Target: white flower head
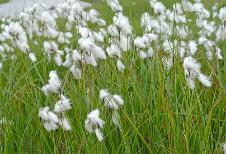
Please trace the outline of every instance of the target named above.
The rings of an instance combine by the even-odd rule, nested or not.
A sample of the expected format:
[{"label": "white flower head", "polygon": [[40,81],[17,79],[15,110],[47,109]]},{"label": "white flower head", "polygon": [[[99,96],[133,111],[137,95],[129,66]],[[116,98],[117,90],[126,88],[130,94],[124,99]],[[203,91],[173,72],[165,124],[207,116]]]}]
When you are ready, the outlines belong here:
[{"label": "white flower head", "polygon": [[184,67],[185,75],[188,85],[190,89],[194,89],[195,87],[195,79],[198,78],[199,80],[204,86],[209,87],[213,84],[211,82],[210,80],[206,75],[202,74],[200,68],[201,70],[201,66],[194,58],[190,57],[186,57],[184,60],[183,67]]},{"label": "white flower head", "polygon": [[189,41],[189,44],[188,45],[191,55],[194,55],[197,51],[198,47],[197,49],[197,45],[195,41]]},{"label": "white flower head", "polygon": [[5,27],[5,32],[6,36],[11,38],[12,40],[13,46],[14,46],[20,49],[21,51],[26,52],[29,48],[27,41],[27,36],[24,30],[21,25],[17,22],[11,22],[13,23],[9,23],[11,24]]},{"label": "white flower head", "polygon": [[134,43],[135,47],[142,49],[140,48],[146,48],[146,45],[142,37],[139,36],[134,39]]},{"label": "white flower head", "polygon": [[36,57],[34,53],[29,53],[29,57],[32,62],[36,62],[37,61]]},{"label": "white flower head", "polygon": [[117,111],[113,111],[112,114],[112,120],[115,126],[119,126],[120,125],[119,122],[120,117]]},{"label": "white flower head", "polygon": [[124,104],[124,100],[122,99],[120,95],[112,95],[112,94],[107,91],[109,90],[103,89],[101,90],[99,95],[101,100],[103,101],[105,106],[110,109],[114,110],[118,110],[118,108]]},{"label": "white flower head", "polygon": [[154,5],[154,10],[155,14],[164,14],[164,13],[166,9],[164,5],[162,4],[164,3],[158,2],[157,1]]},{"label": "white flower head", "polygon": [[115,57],[121,58],[121,52],[120,48],[116,45],[115,44],[111,44],[111,46],[106,49],[107,52],[110,57],[117,56]]},{"label": "white flower head", "polygon": [[51,132],[49,131],[54,131],[58,129],[58,125],[55,123],[50,121],[46,121],[45,123],[44,121],[44,127],[47,131]]},{"label": "white flower head", "polygon": [[219,13],[218,17],[219,15],[219,17],[222,21],[226,21],[226,7],[224,7],[220,9]]},{"label": "white flower head", "polygon": [[72,67],[69,68],[71,69],[69,69],[72,74],[75,78],[75,79],[80,80],[82,77],[82,70],[80,68],[76,67],[75,63]]},{"label": "white flower head", "polygon": [[107,0],[107,4],[111,7],[112,11],[117,12],[121,12],[123,10],[121,5],[120,5],[118,0]]},{"label": "white flower head", "polygon": [[49,75],[49,77],[48,84],[47,84],[42,87],[42,90],[46,96],[47,95],[50,93],[58,93],[61,86],[61,81],[59,77],[58,76],[56,71],[51,71]]},{"label": "white flower head", "polygon": [[129,21],[128,17],[124,16],[121,12],[117,14],[118,15],[113,17],[113,21],[114,25],[116,25],[120,31],[126,35],[131,35],[132,33],[132,27]]},{"label": "white flower head", "polygon": [[48,105],[47,107],[41,108],[39,110],[39,117],[46,121],[57,123],[59,122],[58,116],[53,112],[49,110],[49,109]]},{"label": "white flower head", "polygon": [[68,120],[64,115],[59,121],[59,126],[60,124],[63,128],[64,129],[67,131],[70,131],[72,128]]},{"label": "white flower head", "polygon": [[95,129],[95,133],[99,141],[103,141],[104,137],[102,132],[101,129],[97,128]]},{"label": "white flower head", "polygon": [[92,111],[87,115],[87,118],[85,122],[85,127],[87,131],[91,133],[95,132],[96,135],[99,141],[102,141],[103,139],[103,132],[102,134],[101,129],[103,129],[103,126],[105,122],[101,119],[100,120],[99,114],[100,116],[100,111],[97,109],[96,109]]},{"label": "white flower head", "polygon": [[63,113],[71,109],[71,103],[70,99],[66,98],[65,96],[61,94],[61,96],[59,97],[61,97],[59,101],[55,104],[54,111],[57,113]]},{"label": "white flower head", "polygon": [[122,72],[124,71],[125,67],[125,66],[122,62],[121,60],[117,60],[117,69]]},{"label": "white flower head", "polygon": [[223,145],[223,148],[224,154],[226,154],[226,141]]}]

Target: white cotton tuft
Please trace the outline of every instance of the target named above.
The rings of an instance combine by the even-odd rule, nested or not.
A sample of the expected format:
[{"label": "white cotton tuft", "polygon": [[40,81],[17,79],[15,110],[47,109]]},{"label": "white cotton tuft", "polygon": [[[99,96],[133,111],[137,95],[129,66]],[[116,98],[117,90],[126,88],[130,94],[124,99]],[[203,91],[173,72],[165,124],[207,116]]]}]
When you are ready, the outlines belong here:
[{"label": "white cotton tuft", "polygon": [[223,147],[224,154],[226,154],[226,142],[225,144],[224,142]]},{"label": "white cotton tuft", "polygon": [[85,124],[85,128],[89,133],[93,133],[93,126],[92,122],[88,119],[86,119]]},{"label": "white cotton tuft", "polygon": [[11,38],[12,40],[13,47],[14,46],[18,48],[23,52],[27,52],[27,51],[29,48],[27,41],[27,37],[26,33],[21,25],[17,22],[13,22],[11,23],[7,26],[5,28],[5,33],[7,37],[7,38]]},{"label": "white cotton tuft", "polygon": [[149,47],[147,54],[147,58],[148,56],[149,58],[153,56],[154,53],[153,48]]},{"label": "white cotton tuft", "polygon": [[100,120],[99,114],[100,116],[100,111],[97,109],[96,109],[92,111],[88,114],[87,118],[90,119],[90,120],[93,124],[99,126],[97,127],[103,128],[103,126],[105,122],[101,119]]},{"label": "white cotton tuft", "polygon": [[59,121],[58,117],[54,112],[50,111],[49,110],[48,115],[47,121],[52,121],[50,122],[58,123]]},{"label": "white cotton tuft", "polygon": [[224,7],[220,9],[219,14],[220,15],[218,15],[221,20],[226,21],[226,7]]},{"label": "white cotton tuft", "polygon": [[72,74],[75,78],[76,80],[80,80],[82,76],[82,70],[78,68],[74,65],[69,69]]},{"label": "white cotton tuft", "polygon": [[148,57],[147,53],[143,51],[139,51],[138,54],[141,59],[144,59]]},{"label": "white cotton tuft", "polygon": [[117,111],[113,111],[112,114],[112,120],[115,126],[120,126],[119,122],[119,118],[120,118]]},{"label": "white cotton tuft", "polygon": [[107,31],[110,36],[115,37],[119,37],[119,33],[117,27],[114,25],[110,25],[107,27]]},{"label": "white cotton tuft", "polygon": [[100,129],[103,129],[103,126],[105,122],[101,119],[100,118],[99,116],[100,112],[98,109],[96,109],[92,111],[87,115],[87,119],[85,121],[85,127],[88,132],[93,133],[95,130],[96,137],[97,135],[98,140],[102,141],[103,139],[103,134],[102,134]]},{"label": "white cotton tuft", "polygon": [[49,132],[53,130],[54,132],[57,128],[58,130],[58,125],[57,124],[53,122],[47,122],[49,121],[45,122],[44,123],[44,127],[48,132],[49,130]]},{"label": "white cotton tuft", "polygon": [[39,115],[38,116],[43,119],[46,120],[48,120],[48,116],[49,108],[47,105],[46,107],[42,108],[39,109]]},{"label": "white cotton tuft", "polygon": [[104,34],[101,33],[103,32],[95,33],[97,32],[93,32],[93,35],[96,41],[101,42],[105,41],[104,40]]},{"label": "white cotton tuft", "polygon": [[131,48],[130,43],[130,37],[125,35],[120,35],[120,46],[123,51],[127,51]]},{"label": "white cotton tuft", "polygon": [[108,7],[109,6],[110,6],[112,10],[112,11],[117,12],[121,12],[123,10],[121,5],[120,5],[118,0],[107,0]]},{"label": "white cotton tuft", "polygon": [[201,73],[199,73],[198,78],[201,83],[205,86],[207,87],[211,87],[212,83],[209,78],[205,75]]},{"label": "white cotton tuft", "polygon": [[195,87],[195,83],[194,80],[190,78],[186,78],[187,83],[189,88],[192,89],[196,88]]},{"label": "white cotton tuft", "polygon": [[117,60],[117,69],[122,72],[124,71],[125,67],[125,65],[119,60]]},{"label": "white cotton tuft", "polygon": [[221,60],[223,59],[223,55],[222,57],[220,48],[217,48],[216,50],[216,54],[218,59]]},{"label": "white cotton tuft", "polygon": [[113,20],[114,26],[115,24],[120,31],[122,33],[126,35],[131,35],[132,33],[132,27],[129,21],[128,17],[125,16],[121,13],[123,12],[119,12],[116,16],[113,17]]},{"label": "white cotton tuft", "polygon": [[137,36],[134,40],[134,43],[135,47],[140,48],[146,48],[146,46],[144,42],[143,38],[138,36],[138,38]]},{"label": "white cotton tuft", "polygon": [[63,113],[71,109],[71,104],[70,99],[66,98],[65,96],[61,94],[61,97],[59,101],[55,104],[54,111],[57,113]]},{"label": "white cotton tuft", "polygon": [[103,101],[105,106],[110,109],[113,110],[118,110],[118,108],[124,104],[124,100],[121,97],[121,96],[114,94],[116,95],[112,95],[109,91],[108,93],[108,90],[103,89],[101,90],[99,95],[101,100]]},{"label": "white cotton tuft", "polygon": [[99,96],[101,100],[104,100],[104,98],[110,95],[110,94],[107,89],[103,89],[101,90],[100,91]]},{"label": "white cotton tuft", "polygon": [[95,57],[92,55],[88,56],[90,55],[84,55],[84,61],[88,64],[90,64],[95,67],[97,66],[97,63]]},{"label": "white cotton tuft", "polygon": [[29,57],[32,62],[36,62],[37,61],[36,57],[34,53],[29,53]]},{"label": "white cotton tuft", "polygon": [[193,56],[197,51],[197,45],[195,41],[190,41],[188,45],[189,47],[190,52]]},{"label": "white cotton tuft", "polygon": [[201,72],[200,71],[201,65],[196,61],[197,60],[191,57],[186,57],[184,60],[183,66],[185,70],[192,70],[197,73]]},{"label": "white cotton tuft", "polygon": [[49,75],[49,77],[48,84],[43,86],[42,88],[42,92],[43,91],[45,95],[47,95],[52,92],[53,93],[58,93],[61,85],[61,81],[58,76],[56,71],[51,71]]},{"label": "white cotton tuft", "polygon": [[68,68],[72,65],[72,58],[70,53],[67,53],[66,58],[66,59],[62,65]]},{"label": "white cotton tuft", "polygon": [[113,97],[116,101],[118,105],[119,104],[121,107],[124,103],[124,101],[120,95],[113,95]]},{"label": "white cotton tuft", "polygon": [[77,62],[78,60],[79,62],[82,58],[81,53],[78,52],[78,50],[73,50],[72,53],[72,59]]},{"label": "white cotton tuft", "polygon": [[186,0],[182,0],[182,6],[185,11],[193,12],[194,8],[193,9],[193,5],[190,1]]},{"label": "white cotton tuft", "polygon": [[3,65],[4,64],[0,63],[0,72],[2,69]]},{"label": "white cotton tuft", "polygon": [[62,64],[62,59],[60,54],[56,54],[54,57],[54,60],[57,66],[61,66]]},{"label": "white cotton tuft", "polygon": [[96,58],[102,59],[106,59],[106,56],[104,51],[101,47],[95,46],[93,46],[93,53]]},{"label": "white cotton tuft", "polygon": [[103,134],[99,128],[96,128],[95,131],[95,133],[99,141],[103,141],[104,137],[103,138]]},{"label": "white cotton tuft", "polygon": [[60,125],[67,131],[70,131],[72,128],[67,118],[66,117],[62,117],[62,119],[60,119],[59,124]]},{"label": "white cotton tuft", "polygon": [[155,14],[164,14],[166,9],[164,5],[162,5],[164,4],[160,2],[156,2],[154,5],[154,10]]},{"label": "white cotton tuft", "polygon": [[106,49],[107,52],[110,57],[117,56],[115,57],[121,58],[121,52],[120,48],[116,45],[115,44],[111,44],[111,46]]},{"label": "white cotton tuft", "polygon": [[46,121],[57,123],[59,122],[58,116],[56,114],[49,110],[49,109],[48,105],[47,107],[41,108],[39,110],[39,117]]},{"label": "white cotton tuft", "polygon": [[212,60],[213,59],[213,55],[211,51],[209,50],[207,51],[206,52],[206,56],[208,60]]}]

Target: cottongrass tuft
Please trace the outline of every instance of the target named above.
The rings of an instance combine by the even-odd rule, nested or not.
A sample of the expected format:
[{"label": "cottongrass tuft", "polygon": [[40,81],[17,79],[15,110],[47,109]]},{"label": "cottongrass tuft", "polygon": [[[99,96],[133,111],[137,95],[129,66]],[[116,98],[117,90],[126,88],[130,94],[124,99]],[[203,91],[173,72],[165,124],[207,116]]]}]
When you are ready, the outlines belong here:
[{"label": "cottongrass tuft", "polygon": [[96,109],[92,111],[87,115],[87,118],[85,122],[85,127],[88,132],[91,133],[95,132],[96,135],[99,141],[103,141],[103,134],[101,130],[101,128],[102,130],[105,123],[99,116],[100,116],[100,111],[97,109]]}]

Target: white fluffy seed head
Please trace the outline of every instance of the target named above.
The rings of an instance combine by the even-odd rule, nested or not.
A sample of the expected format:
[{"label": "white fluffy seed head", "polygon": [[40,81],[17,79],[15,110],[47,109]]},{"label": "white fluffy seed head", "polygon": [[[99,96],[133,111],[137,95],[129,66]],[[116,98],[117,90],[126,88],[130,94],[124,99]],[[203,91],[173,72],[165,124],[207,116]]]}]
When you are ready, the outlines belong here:
[{"label": "white fluffy seed head", "polygon": [[59,121],[58,117],[54,112],[50,111],[48,105],[47,107],[41,108],[39,110],[39,117],[44,120],[49,122],[58,123]]},{"label": "white fluffy seed head", "polygon": [[82,77],[82,70],[78,68],[74,65],[69,69],[72,74],[75,78],[76,80],[80,80]]},{"label": "white fluffy seed head", "polygon": [[146,48],[146,46],[142,37],[139,36],[134,39],[134,43],[135,47],[140,48]]},{"label": "white fluffy seed head", "polygon": [[121,58],[121,52],[120,48],[116,45],[115,44],[111,44],[111,46],[106,49],[107,52],[110,57],[117,56],[115,57]]},{"label": "white fluffy seed head", "polygon": [[29,57],[32,62],[36,62],[37,61],[36,57],[34,53],[29,53]]},{"label": "white fluffy seed head", "polygon": [[120,119],[118,112],[117,111],[113,111],[112,114],[112,120],[115,126],[119,126],[120,125],[119,122],[119,117]]},{"label": "white fluffy seed head", "polygon": [[200,71],[201,66],[194,58],[190,57],[186,57],[184,60],[183,66],[185,70],[185,71],[189,71],[192,70],[196,72],[197,73],[201,72]]},{"label": "white fluffy seed head", "polygon": [[69,131],[72,129],[72,128],[69,121],[68,120],[64,115],[59,121],[59,125],[61,125],[62,126],[64,130]]},{"label": "white fluffy seed head", "polygon": [[201,83],[205,86],[207,87],[211,87],[212,85],[212,83],[209,78],[205,75],[201,73],[199,73],[198,78]]},{"label": "white fluffy seed head", "polygon": [[122,72],[124,71],[125,67],[125,65],[119,60],[117,60],[117,69]]},{"label": "white fluffy seed head", "polygon": [[147,53],[141,50],[138,52],[139,57],[142,59],[144,59],[148,57]]},{"label": "white fluffy seed head", "polygon": [[100,128],[103,128],[104,123],[105,123],[101,118],[100,120],[99,114],[100,116],[100,111],[97,109],[96,109],[92,111],[88,114],[87,119],[89,119],[92,124]]},{"label": "white fluffy seed head", "polygon": [[113,95],[113,97],[116,101],[118,105],[122,106],[124,103],[124,101],[120,95]]},{"label": "white fluffy seed head", "polygon": [[58,129],[58,125],[56,123],[52,122],[50,122],[46,121],[45,123],[44,121],[44,127],[47,131],[51,132],[49,131],[56,131],[54,130]]},{"label": "white fluffy seed head", "polygon": [[191,55],[194,55],[197,51],[197,45],[195,41],[189,41],[189,44],[188,44]]},{"label": "white fluffy seed head", "polygon": [[101,129],[97,128],[95,129],[95,133],[99,141],[103,141],[104,137],[103,136],[103,132],[102,134]]},{"label": "white fluffy seed head", "polygon": [[57,113],[63,113],[71,109],[71,103],[70,99],[69,99],[63,95],[61,93],[61,97],[59,101],[55,104],[54,111]]},{"label": "white fluffy seed head", "polygon": [[101,47],[94,45],[92,49],[94,56],[99,59],[106,59],[106,56],[104,51]]},{"label": "white fluffy seed head", "polygon": [[53,93],[58,93],[61,86],[61,81],[59,77],[58,76],[56,71],[51,71],[49,75],[49,77],[48,84],[43,86],[42,88],[42,92],[43,91],[45,95],[47,95],[52,92]]},{"label": "white fluffy seed head", "polygon": [[99,94],[100,99],[103,101],[105,97],[109,96],[110,94],[107,89],[102,89]]},{"label": "white fluffy seed head", "polygon": [[226,141],[223,145],[223,148],[224,154],[226,154]]}]

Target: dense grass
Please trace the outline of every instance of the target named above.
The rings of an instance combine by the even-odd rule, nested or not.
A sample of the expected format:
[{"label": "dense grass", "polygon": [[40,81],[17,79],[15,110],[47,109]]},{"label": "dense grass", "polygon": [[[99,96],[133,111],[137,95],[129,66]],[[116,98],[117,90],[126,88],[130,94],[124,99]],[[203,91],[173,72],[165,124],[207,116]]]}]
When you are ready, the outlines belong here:
[{"label": "dense grass", "polygon": [[[200,51],[199,59],[202,63],[202,71],[212,74],[213,80],[213,86],[207,89],[197,82],[197,88],[193,91],[189,89],[186,85],[182,63],[179,58],[175,58],[175,64],[171,70],[166,73],[161,61],[161,56],[155,56],[150,60],[141,60],[133,51],[125,56],[123,61],[126,65],[126,69],[124,73],[118,72],[113,59],[108,59],[100,62],[96,68],[86,65],[84,66],[83,77],[80,81],[75,80],[67,70],[57,67],[53,62],[49,63],[42,53],[42,45],[43,39],[38,39],[39,46],[30,43],[32,51],[38,54],[38,62],[32,64],[29,59],[24,57],[23,53],[17,52],[18,59],[15,61],[9,61],[5,64],[0,76],[0,120],[2,116],[11,121],[11,124],[0,125],[0,149],[1,153],[111,153],[222,153],[222,145],[225,141],[224,135],[226,134],[226,111],[225,104],[226,100],[224,87],[226,84],[226,70],[225,61],[207,61],[204,55]],[[46,98],[39,88],[48,81],[48,75],[51,70],[57,70],[63,82],[64,94],[73,100],[73,106],[67,115],[73,127],[72,131],[66,132],[61,129],[50,133],[45,130],[38,116],[38,111],[40,107],[48,105],[52,108],[58,99],[54,94]],[[102,104],[99,99],[99,91],[103,88],[107,88],[111,91],[122,95],[125,101],[125,104],[120,112],[121,120],[120,119],[121,127],[117,129],[111,122],[111,118],[108,112],[102,108]],[[84,123],[87,113],[96,108],[102,109],[101,117],[105,117],[106,123],[104,130],[105,138],[104,142],[98,142],[94,134],[88,134],[84,127]],[[145,0],[133,0],[132,4],[130,0],[122,0],[121,2],[124,8],[124,13],[130,18],[134,28],[135,34],[141,34],[142,30],[139,26],[139,20],[142,13],[146,11],[151,12],[148,2]],[[100,11],[102,17],[106,20],[108,24],[112,22],[113,11],[112,13],[105,3],[96,2],[93,7]],[[221,48],[225,55],[226,47],[223,43]],[[168,1],[167,5],[172,6]],[[77,46],[72,45],[74,49]]]}]

